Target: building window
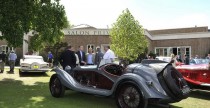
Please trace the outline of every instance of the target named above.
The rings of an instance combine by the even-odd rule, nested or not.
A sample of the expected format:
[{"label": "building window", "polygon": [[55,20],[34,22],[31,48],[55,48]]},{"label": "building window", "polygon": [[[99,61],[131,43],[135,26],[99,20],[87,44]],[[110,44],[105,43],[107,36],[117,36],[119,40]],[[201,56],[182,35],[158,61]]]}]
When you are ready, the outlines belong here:
[{"label": "building window", "polygon": [[186,56],[187,54],[190,58],[191,55],[190,54],[190,48],[186,48],[185,50]]},{"label": "building window", "polygon": [[164,51],[163,56],[168,56],[167,48],[164,48]]},{"label": "building window", "polygon": [[157,48],[155,52],[155,53],[158,57],[160,54],[160,49]]},{"label": "building window", "polygon": [[155,48],[155,52],[157,55],[158,56],[170,56],[171,54],[180,55],[181,55],[181,56],[185,54],[189,56],[190,58],[191,56],[191,47],[189,46],[181,46],[179,47],[159,47]]},{"label": "building window", "polygon": [[88,49],[91,48],[92,48],[93,52],[95,52],[95,48],[94,50],[95,46],[92,44],[88,44],[87,47],[87,52],[88,54]]},{"label": "building window", "polygon": [[0,48],[1,53],[3,51],[6,53],[8,53],[13,50],[15,49],[13,47],[9,47],[6,45],[1,45]]},{"label": "building window", "polygon": [[178,51],[177,55],[180,55],[181,53],[180,47],[178,47]]},{"label": "building window", "polygon": [[158,56],[168,56],[169,55],[168,48],[156,48],[155,50],[155,54]]}]

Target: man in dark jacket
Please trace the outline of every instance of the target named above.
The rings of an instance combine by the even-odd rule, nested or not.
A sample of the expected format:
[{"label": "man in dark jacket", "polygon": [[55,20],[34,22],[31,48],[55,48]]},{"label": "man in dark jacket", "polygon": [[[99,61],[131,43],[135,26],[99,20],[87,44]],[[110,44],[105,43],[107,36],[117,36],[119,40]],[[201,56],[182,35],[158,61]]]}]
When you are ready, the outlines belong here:
[{"label": "man in dark jacket", "polygon": [[188,55],[185,55],[185,60],[184,61],[186,65],[189,65],[189,62],[190,60]]},{"label": "man in dark jacket", "polygon": [[97,51],[95,55],[95,62],[98,66],[101,60],[102,59],[103,59],[104,54],[102,53],[100,47],[97,47],[96,50]]},{"label": "man in dark jacket", "polygon": [[73,48],[70,46],[68,46],[66,50],[61,54],[60,59],[61,60],[59,60],[64,70],[66,66],[70,66],[72,69],[76,67],[76,57],[74,51],[70,50]]},{"label": "man in dark jacket", "polygon": [[76,52],[76,53],[78,56],[80,65],[82,66],[86,64],[86,55],[84,51],[83,52],[84,48],[83,46],[79,46],[79,51]]},{"label": "man in dark jacket", "polygon": [[0,73],[3,73],[4,71],[5,62],[6,58],[6,55],[4,51],[2,51],[2,53],[0,55]]}]

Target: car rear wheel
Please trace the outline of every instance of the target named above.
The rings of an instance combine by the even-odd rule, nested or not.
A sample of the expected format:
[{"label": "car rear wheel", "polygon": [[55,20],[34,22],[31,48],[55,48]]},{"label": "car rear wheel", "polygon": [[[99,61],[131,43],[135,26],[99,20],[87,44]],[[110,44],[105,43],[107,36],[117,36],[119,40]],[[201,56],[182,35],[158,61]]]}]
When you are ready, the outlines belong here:
[{"label": "car rear wheel", "polygon": [[117,104],[119,108],[144,108],[145,106],[145,101],[141,92],[136,86],[128,84],[124,84],[117,92],[116,97]]},{"label": "car rear wheel", "polygon": [[56,74],[55,74],[51,77],[49,85],[50,91],[52,96],[57,98],[60,97],[64,96],[65,90],[65,88],[60,81]]},{"label": "car rear wheel", "polygon": [[168,66],[165,71],[164,70],[163,76],[167,85],[170,90],[177,98],[182,99],[187,98],[190,91],[190,88],[187,84],[187,83],[181,74],[182,73],[180,73],[172,66]]}]

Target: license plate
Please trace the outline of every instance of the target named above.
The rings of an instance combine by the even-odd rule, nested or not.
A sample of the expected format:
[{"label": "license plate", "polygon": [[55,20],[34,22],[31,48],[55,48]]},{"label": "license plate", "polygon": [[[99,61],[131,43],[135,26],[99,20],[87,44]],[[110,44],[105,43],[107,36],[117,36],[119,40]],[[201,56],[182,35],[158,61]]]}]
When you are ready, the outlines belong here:
[{"label": "license plate", "polygon": [[37,65],[33,66],[34,69],[38,69],[39,67],[40,66],[35,66]]}]

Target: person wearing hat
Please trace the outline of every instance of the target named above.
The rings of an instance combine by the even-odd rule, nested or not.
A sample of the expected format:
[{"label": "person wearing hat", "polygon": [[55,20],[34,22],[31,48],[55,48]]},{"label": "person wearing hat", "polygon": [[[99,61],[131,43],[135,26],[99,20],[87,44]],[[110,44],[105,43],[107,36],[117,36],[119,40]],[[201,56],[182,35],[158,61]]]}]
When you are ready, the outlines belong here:
[{"label": "person wearing hat", "polygon": [[13,73],[14,73],[15,62],[17,58],[17,56],[13,50],[12,50],[9,55],[8,58],[10,67],[10,71],[8,72]]}]

